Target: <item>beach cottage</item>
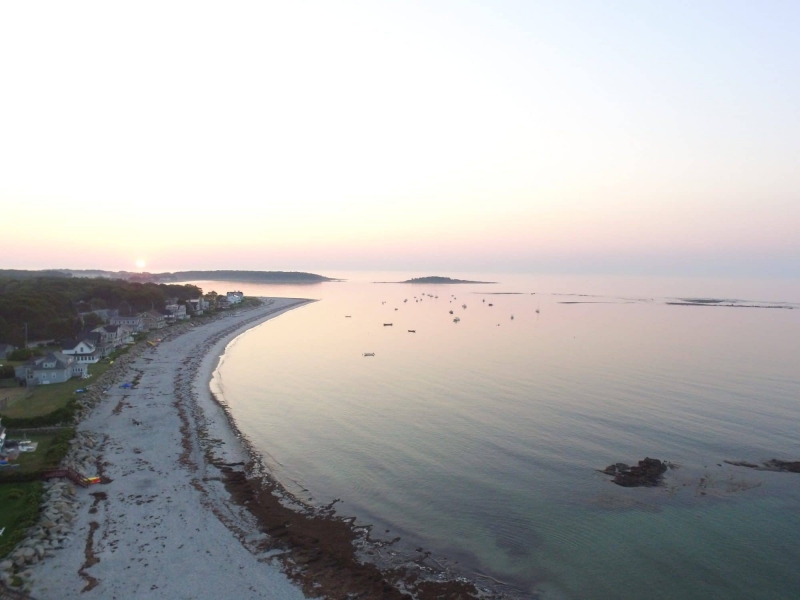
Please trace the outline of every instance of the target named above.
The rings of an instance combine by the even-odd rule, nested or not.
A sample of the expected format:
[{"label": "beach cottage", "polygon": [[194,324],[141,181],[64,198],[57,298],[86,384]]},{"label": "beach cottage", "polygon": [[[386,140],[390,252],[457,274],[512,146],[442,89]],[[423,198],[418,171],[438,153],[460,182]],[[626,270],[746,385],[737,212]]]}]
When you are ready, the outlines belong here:
[{"label": "beach cottage", "polygon": [[88,364],[76,361],[75,357],[66,355],[60,352],[53,352],[43,357],[33,357],[23,364],[15,368],[15,375],[18,379],[24,380],[28,385],[62,383],[74,377],[86,377],[88,373]]},{"label": "beach cottage", "polygon": [[96,347],[87,339],[79,341],[71,341],[65,342],[62,346],[62,353],[68,356],[73,356],[77,362],[81,363],[92,364],[98,362],[101,357],[100,353]]}]

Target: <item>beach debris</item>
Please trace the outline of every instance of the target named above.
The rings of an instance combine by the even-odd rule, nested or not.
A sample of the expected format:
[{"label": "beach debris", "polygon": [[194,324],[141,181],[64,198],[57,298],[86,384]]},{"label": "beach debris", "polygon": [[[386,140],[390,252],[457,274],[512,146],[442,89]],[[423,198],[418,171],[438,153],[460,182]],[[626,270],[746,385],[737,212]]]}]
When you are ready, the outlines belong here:
[{"label": "beach debris", "polygon": [[725,460],[724,463],[734,466],[739,466],[763,471],[786,472],[800,473],[800,461],[784,461],[776,459],[772,459],[765,462],[761,465],[756,464],[745,461],[733,461]]},{"label": "beach debris", "polygon": [[662,479],[663,474],[668,468],[669,464],[658,459],[646,457],[645,459],[638,462],[638,465],[630,466],[624,463],[617,463],[610,465],[601,471],[603,474],[614,476],[613,483],[625,487],[655,486],[660,484]]}]

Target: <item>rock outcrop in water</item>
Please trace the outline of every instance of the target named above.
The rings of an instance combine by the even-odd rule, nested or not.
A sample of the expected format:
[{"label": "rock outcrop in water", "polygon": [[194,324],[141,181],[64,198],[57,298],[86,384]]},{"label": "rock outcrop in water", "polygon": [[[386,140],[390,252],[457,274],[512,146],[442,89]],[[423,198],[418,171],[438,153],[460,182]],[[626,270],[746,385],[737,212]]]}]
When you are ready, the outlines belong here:
[{"label": "rock outcrop in water", "polygon": [[772,459],[765,462],[761,465],[750,463],[746,461],[731,461],[725,460],[724,462],[733,466],[739,466],[758,470],[777,471],[800,473],[800,461],[784,461],[776,459]]},{"label": "rock outcrop in water", "polygon": [[667,463],[660,460],[647,457],[643,460],[639,461],[637,466],[629,466],[624,463],[617,463],[610,465],[601,471],[606,474],[614,476],[613,483],[625,487],[655,486],[660,484],[663,474],[668,468]]}]

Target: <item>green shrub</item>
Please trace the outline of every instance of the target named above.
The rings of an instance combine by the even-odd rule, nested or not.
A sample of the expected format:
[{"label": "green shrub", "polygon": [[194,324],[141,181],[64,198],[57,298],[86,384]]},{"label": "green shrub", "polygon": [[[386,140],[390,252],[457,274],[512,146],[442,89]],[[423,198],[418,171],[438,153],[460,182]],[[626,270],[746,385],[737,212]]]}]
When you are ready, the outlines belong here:
[{"label": "green shrub", "polygon": [[0,540],[0,558],[7,556],[24,537],[25,530],[33,526],[37,523],[40,511],[42,494],[42,484],[38,482],[29,487],[28,491],[13,501],[17,504],[14,508],[18,515],[16,522],[12,531],[6,531]]},{"label": "green shrub", "polygon": [[16,500],[20,498],[25,494],[22,490],[15,488],[13,488],[7,492],[6,496],[8,500]]}]

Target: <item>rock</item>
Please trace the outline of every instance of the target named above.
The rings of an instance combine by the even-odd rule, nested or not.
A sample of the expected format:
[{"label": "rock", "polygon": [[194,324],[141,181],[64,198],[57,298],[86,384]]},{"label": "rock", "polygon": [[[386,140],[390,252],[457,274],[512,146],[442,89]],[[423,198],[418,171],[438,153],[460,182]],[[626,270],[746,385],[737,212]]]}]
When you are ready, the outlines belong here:
[{"label": "rock", "polygon": [[8,571],[13,569],[13,561],[9,560],[5,560],[1,562],[0,563],[0,571]]},{"label": "rock", "polygon": [[624,463],[616,463],[607,467],[602,472],[606,474],[614,476],[613,482],[618,485],[625,487],[654,486],[659,485],[663,474],[667,469],[667,464],[657,459],[647,458],[639,461],[637,465],[630,467]]},{"label": "rock", "polygon": [[764,463],[767,468],[775,470],[783,471],[787,471],[796,473],[800,473],[800,461],[784,461],[773,459]]}]

